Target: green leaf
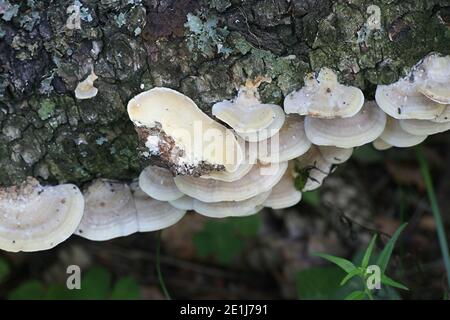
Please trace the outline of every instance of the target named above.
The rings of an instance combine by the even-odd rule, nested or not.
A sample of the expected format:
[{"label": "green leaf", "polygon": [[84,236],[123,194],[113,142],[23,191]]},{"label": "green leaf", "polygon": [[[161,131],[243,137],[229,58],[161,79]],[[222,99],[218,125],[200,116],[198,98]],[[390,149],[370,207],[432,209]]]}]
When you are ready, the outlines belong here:
[{"label": "green leaf", "polygon": [[136,300],[140,298],[140,287],[136,280],[131,277],[125,277],[118,280],[115,285],[112,291],[111,295],[111,299],[116,300]]},{"label": "green leaf", "polygon": [[36,280],[31,280],[21,284],[16,288],[11,291],[8,295],[8,300],[39,300],[43,298],[45,294],[45,288],[43,284]]},{"label": "green leaf", "polygon": [[340,284],[342,286],[346,284],[349,280],[358,275],[361,275],[362,273],[361,269],[359,268],[355,268],[355,269],[346,275],[342,280]]},{"label": "green leaf", "polygon": [[6,260],[1,257],[0,258],[0,283],[4,281],[8,277],[10,273],[10,269],[9,265]]},{"label": "green leaf", "polygon": [[315,300],[324,299],[332,299],[336,298],[336,295],[340,289],[339,282],[345,274],[341,269],[335,266],[330,266],[328,267],[315,267],[303,270],[296,273],[296,282],[298,295],[299,299]]},{"label": "green leaf", "polygon": [[346,297],[345,296],[345,300],[363,300],[365,296],[366,295],[364,291],[355,291],[351,293]]},{"label": "green leaf", "polygon": [[373,251],[374,245],[376,241],[377,237],[376,233],[372,238],[365,252],[364,256],[362,260],[361,267],[364,269],[366,269],[368,265]]},{"label": "green leaf", "polygon": [[385,284],[386,285],[391,286],[396,288],[405,290],[409,290],[407,287],[400,283],[390,278],[384,274],[382,274],[381,279],[381,283]]},{"label": "green leaf", "polygon": [[313,253],[314,257],[315,256],[321,257],[335,264],[341,268],[348,273],[352,272],[356,267],[355,266],[352,262],[346,259],[322,253]]},{"label": "green leaf", "polygon": [[108,298],[111,288],[111,276],[110,272],[106,269],[101,267],[94,267],[86,272],[86,274],[82,276],[81,285],[81,289],[77,291],[76,298],[83,299],[104,299]]},{"label": "green leaf", "polygon": [[389,262],[396,242],[404,228],[408,225],[407,224],[406,222],[399,227],[391,238],[381,252],[377,261],[377,264],[380,268],[382,275],[385,271]]}]

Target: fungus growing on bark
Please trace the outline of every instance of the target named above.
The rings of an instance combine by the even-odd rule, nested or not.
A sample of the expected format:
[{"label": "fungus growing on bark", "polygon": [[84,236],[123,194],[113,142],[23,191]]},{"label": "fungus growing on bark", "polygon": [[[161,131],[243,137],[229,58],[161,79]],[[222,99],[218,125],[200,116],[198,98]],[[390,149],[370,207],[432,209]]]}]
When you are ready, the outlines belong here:
[{"label": "fungus growing on bark", "polygon": [[302,197],[302,193],[295,188],[294,181],[294,177],[291,166],[286,171],[282,178],[273,188],[269,196],[264,203],[264,206],[269,207],[273,209],[281,209],[290,207],[295,205],[300,202]]},{"label": "fungus growing on bark", "polygon": [[157,200],[164,201],[169,201],[177,199],[183,196],[183,193],[179,191],[179,190],[175,184],[173,176],[171,172],[167,169],[155,166],[147,166],[141,173],[139,177],[139,187],[148,195],[153,198]]},{"label": "fungus growing on bark", "polygon": [[75,90],[75,97],[80,100],[93,98],[97,95],[98,91],[98,90],[94,85],[94,81],[98,79],[97,75],[95,74],[93,70],[92,70],[91,74],[88,75],[86,79],[79,83],[78,84]]},{"label": "fungus growing on bark", "polygon": [[284,100],[284,108],[286,113],[296,113],[302,115],[328,119],[352,117],[359,112],[364,102],[364,96],[362,92],[359,88],[343,85],[338,82],[337,76],[330,68],[322,68],[317,76],[311,74],[305,77],[305,86],[298,91],[290,93]]},{"label": "fungus growing on bark", "polygon": [[411,134],[404,130],[401,126],[399,120],[389,117],[388,116],[386,128],[380,137],[381,141],[382,140],[388,144],[395,147],[411,147],[419,144],[424,141],[427,137],[427,135],[417,135]]},{"label": "fungus growing on bark", "polygon": [[330,146],[319,146],[318,148],[321,154],[326,161],[332,164],[341,164],[349,160],[353,152],[353,148],[341,148]]},{"label": "fungus growing on bark", "polygon": [[54,186],[41,186],[35,178],[28,178],[22,185],[5,188],[0,188],[0,249],[13,252],[46,250],[52,248],[65,240],[72,235],[80,222],[84,208],[84,199],[80,191],[75,185],[65,184]]},{"label": "fungus growing on bark", "polygon": [[380,136],[383,131],[386,124],[386,114],[377,106],[375,102],[371,101],[364,104],[363,108],[355,115],[351,117],[338,119],[323,119],[310,117],[306,117],[305,124],[305,131],[308,138],[311,142],[317,145],[332,146],[343,148],[350,148],[360,146],[371,142]]},{"label": "fungus growing on bark", "polygon": [[153,159],[156,164],[166,167],[175,174],[192,175],[199,175],[208,173],[215,170],[220,171],[225,170],[231,172],[235,171],[243,160],[242,151],[232,131],[205,115],[190,98],[174,90],[166,88],[154,88],[148,91],[139,94],[129,101],[127,109],[130,118],[135,125],[141,142],[145,145],[143,154]]},{"label": "fungus growing on bark", "polygon": [[333,166],[330,162],[326,161],[317,147],[313,146],[303,155],[295,159],[294,166],[296,170],[295,178],[302,180],[301,191],[304,192],[311,191],[319,188],[322,184],[324,179],[331,173]]},{"label": "fungus growing on bark", "polygon": [[269,139],[263,142],[258,144],[258,159],[264,163],[273,163],[291,160],[306,153],[311,146],[311,143],[306,136],[304,126],[304,117],[294,114],[286,115],[286,120],[278,133]]},{"label": "fungus growing on bark", "polygon": [[273,164],[265,166],[261,164],[254,165],[250,171],[245,176],[238,180],[232,182],[228,182],[210,179],[203,179],[190,176],[179,176],[175,177],[175,182],[181,192],[194,198],[204,202],[239,201],[245,200],[264,192],[268,191],[280,180],[287,168],[287,162],[280,162],[282,163]]}]

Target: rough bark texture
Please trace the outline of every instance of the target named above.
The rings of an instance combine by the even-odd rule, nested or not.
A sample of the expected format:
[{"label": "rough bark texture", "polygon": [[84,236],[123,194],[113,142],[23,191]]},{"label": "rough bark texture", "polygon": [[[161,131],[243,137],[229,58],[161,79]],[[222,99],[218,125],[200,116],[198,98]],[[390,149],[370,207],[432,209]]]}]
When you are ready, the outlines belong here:
[{"label": "rough bark texture", "polygon": [[[281,103],[284,95],[300,87],[305,73],[326,66],[337,70],[342,81],[356,85],[363,89],[367,97],[372,98],[376,84],[393,82],[422,57],[432,51],[450,55],[450,0],[250,0],[246,1],[230,0],[197,1],[189,0],[86,0],[74,1],[0,0],[0,185],[16,184],[29,176],[35,176],[42,181],[50,183],[70,181],[80,185],[97,177],[124,179],[135,178],[144,164],[138,159],[136,150],[138,137],[126,112],[126,103],[134,95],[153,86],[166,86],[187,94],[207,112],[215,101],[233,97],[236,87],[247,79],[265,75],[273,80],[260,86],[260,94],[266,102]],[[74,88],[90,73],[92,66],[99,78],[94,84],[99,90],[96,97],[86,100],[75,100]],[[367,9],[371,4],[381,8],[381,30],[371,28],[370,23],[373,11]],[[74,6],[79,8],[81,29],[69,30],[65,24],[75,11]]]}]

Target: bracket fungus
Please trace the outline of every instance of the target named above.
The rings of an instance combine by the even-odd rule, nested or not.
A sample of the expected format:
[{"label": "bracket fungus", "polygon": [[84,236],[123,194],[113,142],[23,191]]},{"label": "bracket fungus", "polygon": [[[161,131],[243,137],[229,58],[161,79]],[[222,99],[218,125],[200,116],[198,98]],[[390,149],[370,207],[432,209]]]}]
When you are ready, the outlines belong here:
[{"label": "bracket fungus", "polygon": [[341,148],[330,146],[318,146],[318,148],[321,154],[326,161],[332,164],[341,164],[349,160],[353,152],[353,148]]},{"label": "bracket fungus", "polygon": [[303,186],[301,190],[303,192],[311,191],[316,189],[320,187],[327,176],[331,173],[334,165],[325,160],[318,148],[319,147],[313,146],[303,155],[295,159],[294,166],[297,171],[295,175],[303,180]]},{"label": "bracket fungus", "polygon": [[175,174],[192,175],[201,175],[215,170],[219,171],[224,170],[231,172],[235,171],[243,159],[242,151],[232,131],[210,118],[198,108],[196,104],[188,97],[172,89],[158,87],[139,94],[130,100],[127,107],[129,116],[134,123],[140,139],[145,146],[145,154],[155,159],[155,163],[166,167]]},{"label": "bracket fungus", "polygon": [[239,180],[231,182],[227,182],[210,179],[203,179],[190,176],[179,176],[175,177],[175,182],[181,192],[189,196],[204,202],[239,201],[245,200],[267,191],[271,189],[280,180],[287,168],[287,162],[266,165],[258,164],[254,165],[250,171],[243,177]]},{"label": "bracket fungus", "polygon": [[294,114],[286,115],[286,120],[279,132],[264,143],[260,143],[258,146],[258,157],[261,162],[266,163],[270,163],[281,162],[291,160],[302,155],[308,151],[311,146],[310,140],[306,137],[304,125],[304,117]]},{"label": "bracket fungus", "polygon": [[404,120],[400,120],[399,123],[402,129],[409,133],[413,135],[422,136],[431,135],[443,132],[450,130],[450,122],[437,122],[426,120],[406,119]]},{"label": "bracket fungus", "polygon": [[264,206],[269,207],[273,209],[281,209],[290,207],[295,205],[300,202],[302,197],[302,193],[295,188],[294,181],[294,177],[293,172],[290,166],[286,171],[282,178],[274,187],[271,192],[269,196],[264,203]]},{"label": "bracket fungus", "polygon": [[298,91],[290,93],[284,100],[284,108],[286,113],[297,113],[301,115],[330,119],[351,117],[358,113],[362,107],[364,102],[364,96],[361,90],[355,87],[342,85],[338,81],[337,76],[330,68],[322,68],[317,76],[313,74],[307,75],[304,80],[305,86]]},{"label": "bracket fungus", "polygon": [[102,241],[129,235],[138,232],[145,232],[159,230],[168,227],[177,222],[185,215],[186,211],[178,209],[172,206],[167,202],[163,202],[150,197],[139,188],[137,182],[133,182],[130,187],[128,184],[104,179],[96,179],[88,188],[85,193],[85,197],[86,205],[83,217],[75,233],[80,236],[95,241]]},{"label": "bracket fungus", "polygon": [[256,132],[268,127],[273,122],[274,118],[273,105],[269,104],[262,104],[257,90],[257,86],[248,83],[239,89],[237,97],[233,100],[225,100],[217,103],[212,106],[212,113],[214,116],[227,124],[237,132]]},{"label": "bracket fungus", "polygon": [[175,184],[173,176],[171,172],[167,169],[155,166],[147,166],[141,173],[139,177],[139,187],[148,195],[153,198],[157,200],[164,201],[169,201],[177,199],[183,196],[183,193],[179,190]]},{"label": "bracket fungus", "polygon": [[306,117],[305,122],[305,129],[306,135],[315,145],[334,146],[342,148],[350,148],[364,145],[373,141],[380,136],[384,129],[386,124],[386,115],[373,101],[365,102],[363,107],[356,115],[347,118],[331,119],[323,119],[310,117]]},{"label": "bracket fungus", "polygon": [[97,95],[98,91],[98,90],[94,85],[94,81],[98,79],[97,75],[95,74],[93,70],[92,70],[91,74],[88,75],[86,79],[79,83],[78,84],[75,90],[75,97],[80,100],[93,98]]},{"label": "bracket fungus", "polygon": [[107,240],[122,236],[126,236],[136,232],[138,228],[136,216],[137,214],[131,191],[128,185],[123,183],[101,179],[96,179],[88,188],[84,194],[85,200],[85,211],[82,219],[76,231],[77,235],[91,240],[100,241]]},{"label": "bracket fungus", "polygon": [[378,104],[387,114],[396,119],[406,119],[429,120],[436,119],[444,112],[447,107],[450,95],[450,56],[442,57],[435,54],[430,54],[413,67],[407,76],[392,84],[388,85],[378,85],[375,97]]},{"label": "bracket fungus", "polygon": [[169,203],[157,200],[150,197],[141,189],[139,187],[138,183],[134,182],[129,186],[132,192],[137,214],[138,230],[140,232],[147,232],[159,230],[169,227],[176,223],[184,217],[186,213],[186,210],[176,208]]},{"label": "bracket fungus", "polygon": [[427,137],[427,135],[416,135],[409,133],[403,129],[401,125],[399,120],[389,117],[388,116],[386,128],[380,137],[381,141],[382,140],[388,144],[395,147],[402,147],[400,148],[411,147],[417,145],[424,141]]},{"label": "bracket fungus", "polygon": [[72,235],[82,218],[84,207],[84,200],[80,191],[76,186],[69,184],[64,184],[56,186],[42,186],[33,178],[28,178],[22,185],[0,189],[0,249],[14,252],[47,250],[62,242]]}]

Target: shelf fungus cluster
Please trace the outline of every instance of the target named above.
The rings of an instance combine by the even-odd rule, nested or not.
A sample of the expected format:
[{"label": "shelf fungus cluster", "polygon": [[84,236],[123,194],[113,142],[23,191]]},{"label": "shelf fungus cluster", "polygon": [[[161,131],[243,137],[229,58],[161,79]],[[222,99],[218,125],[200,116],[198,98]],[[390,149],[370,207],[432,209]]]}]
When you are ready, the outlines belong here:
[{"label": "shelf fungus cluster", "polygon": [[296,205],[302,198],[302,193],[319,188],[325,179],[336,167],[349,159],[354,149],[366,144],[372,144],[376,149],[383,150],[393,147],[408,147],[421,143],[430,135],[450,130],[450,57],[431,53],[418,63],[406,77],[391,85],[378,85],[374,101],[366,101],[360,89],[340,83],[336,74],[328,67],[306,76],[304,87],[286,96],[283,107],[264,103],[260,100],[257,83],[248,82],[240,88],[235,99],[218,102],[212,106],[212,118],[200,110],[193,100],[181,93],[167,88],[155,88],[139,94],[130,100],[127,107],[129,116],[137,131],[140,145],[139,152],[151,164],[142,171],[138,179],[130,183],[100,179],[94,181],[81,192],[75,185],[42,186],[32,177],[19,186],[0,188],[0,249],[11,251],[33,251],[50,249],[74,234],[91,240],[102,241],[135,233],[159,230],[173,225],[189,211],[215,218],[252,215],[264,208],[281,209]]}]

